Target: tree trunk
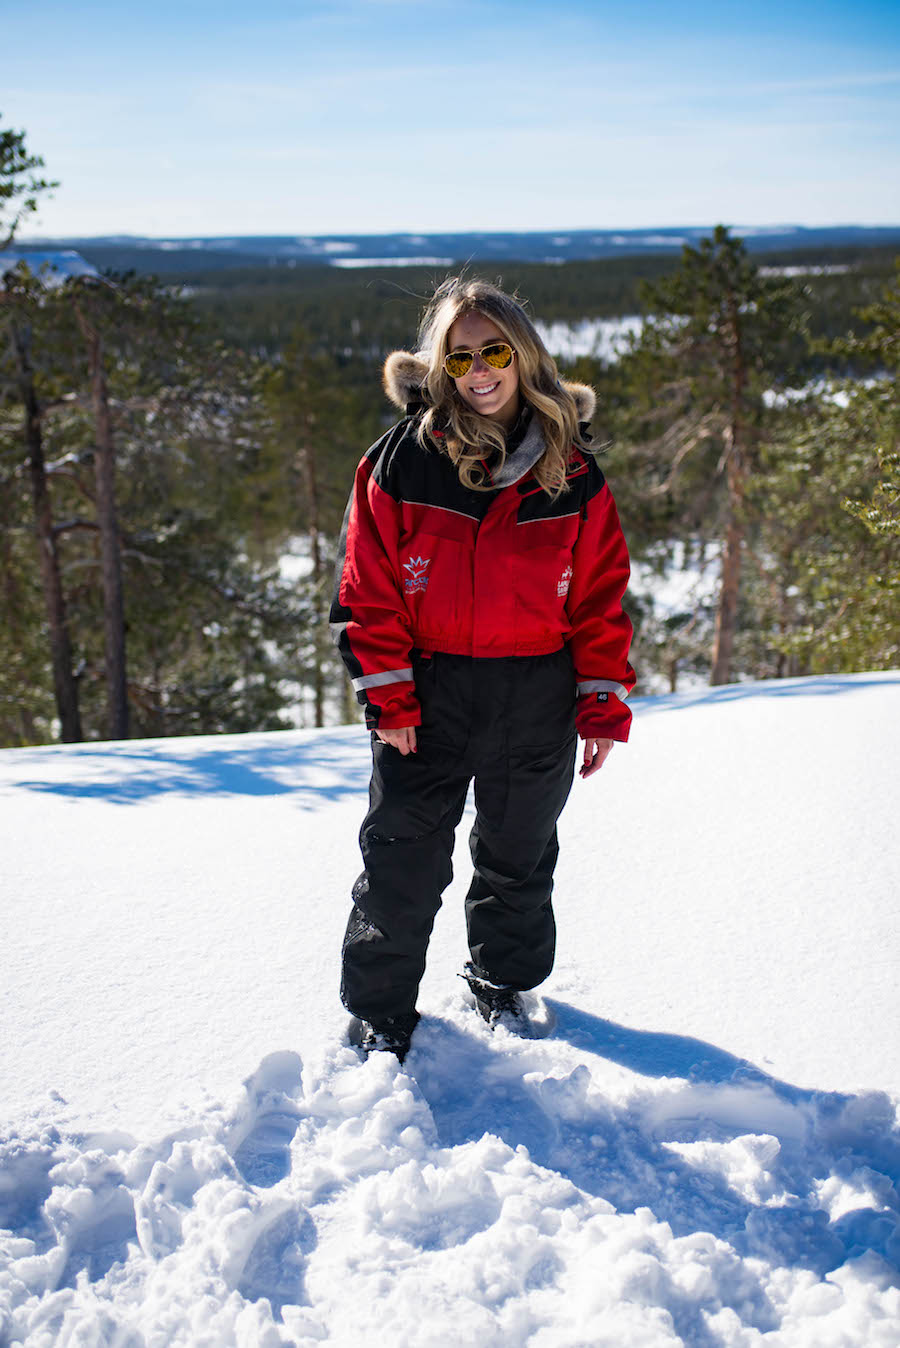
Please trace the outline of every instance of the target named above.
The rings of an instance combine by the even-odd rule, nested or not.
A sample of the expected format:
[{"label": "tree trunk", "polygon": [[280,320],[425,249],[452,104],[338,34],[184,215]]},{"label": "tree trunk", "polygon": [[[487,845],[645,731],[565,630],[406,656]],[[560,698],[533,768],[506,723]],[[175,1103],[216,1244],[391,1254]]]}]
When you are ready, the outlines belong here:
[{"label": "tree trunk", "polygon": [[744,526],[735,513],[739,507],[739,500],[729,490],[729,519],[724,542],[720,591],[716,618],[710,682],[713,686],[730,683],[734,640],[737,624],[737,614],[744,534]]},{"label": "tree trunk", "polygon": [[104,607],[104,635],[108,731],[110,739],[124,739],[129,737],[129,714],[127,686],[124,610],[120,545],[115,496],[115,450],[100,334],[86,319],[80,308],[76,304],[75,311],[88,347],[95,429],[95,473],[97,518],[101,543],[101,570]]},{"label": "tree trunk", "polygon": [[359,719],[359,705],[349,676],[345,671],[342,682],[343,696],[343,724],[353,724]]},{"label": "tree trunk", "polygon": [[321,551],[320,507],[315,457],[312,442],[313,431],[310,427],[307,440],[300,450],[300,463],[305,491],[312,567],[312,589],[314,613],[313,650],[314,725],[321,728],[325,722],[325,691],[326,687],[325,664],[329,640],[327,629],[328,615],[326,602]]},{"label": "tree trunk", "polygon": [[73,669],[72,649],[46,473],[40,413],[30,358],[28,333],[14,324],[11,332],[16,356],[19,388],[25,411],[24,428],[35,516],[35,528],[50,640],[55,699],[60,723],[60,738],[64,743],[80,742],[83,738],[78,701],[78,684]]},{"label": "tree trunk", "polygon": [[731,682],[733,648],[737,625],[737,616],[745,530],[743,511],[745,488],[745,450],[744,397],[746,374],[741,338],[740,316],[736,298],[732,293],[727,302],[728,323],[726,340],[729,358],[731,387],[731,413],[727,436],[727,470],[728,518],[723,549],[720,593],[716,617],[710,681],[713,686]]}]

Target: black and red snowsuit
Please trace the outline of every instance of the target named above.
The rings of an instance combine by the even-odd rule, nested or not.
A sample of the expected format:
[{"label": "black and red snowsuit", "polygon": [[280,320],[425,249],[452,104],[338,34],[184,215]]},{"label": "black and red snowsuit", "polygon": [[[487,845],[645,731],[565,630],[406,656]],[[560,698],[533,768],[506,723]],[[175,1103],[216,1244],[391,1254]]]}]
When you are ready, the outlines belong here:
[{"label": "black and red snowsuit", "polygon": [[[386,367],[386,384],[397,401],[411,401],[408,415],[375,443],[359,464],[344,523],[331,617],[335,637],[371,729],[417,726],[417,753],[406,756],[374,737],[370,807],[359,834],[365,869],[356,882],[343,951],[342,1000],[355,1016],[375,1023],[413,1011],[435,915],[450,879],[453,839],[473,777],[477,818],[469,839],[475,874],[464,905],[472,963],[492,982],[523,990],[543,982],[552,967],[556,940],[551,895],[557,848],[556,824],[573,782],[575,734],[627,740],[631,716],[624,700],[635,683],[628,657],[632,628],[621,604],[629,573],[628,554],[611,494],[594,457],[573,447],[565,492],[552,500],[530,471],[544,450],[538,420],[527,408],[508,442],[508,457],[489,492],[463,487],[453,462],[439,447],[423,448],[416,438],[415,386],[425,377],[418,359],[396,352]],[[593,392],[583,385],[569,385],[585,422],[593,411]]]}]

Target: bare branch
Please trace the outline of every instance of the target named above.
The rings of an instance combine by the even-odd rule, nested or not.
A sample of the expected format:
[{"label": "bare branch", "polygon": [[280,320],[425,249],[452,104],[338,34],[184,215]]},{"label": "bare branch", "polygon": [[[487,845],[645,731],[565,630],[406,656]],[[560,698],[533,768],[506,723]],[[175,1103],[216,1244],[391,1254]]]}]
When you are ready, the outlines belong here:
[{"label": "bare branch", "polygon": [[94,494],[83,480],[75,473],[67,469],[60,468],[47,472],[47,478],[62,479],[72,483],[80,493],[84,497],[93,504],[95,500]]},{"label": "bare branch", "polygon": [[54,525],[51,531],[54,537],[58,537],[64,533],[71,532],[78,530],[85,530],[95,532],[98,530],[98,525],[94,522],[80,518],[75,518],[70,520],[60,522]]},{"label": "bare branch", "polygon": [[[671,466],[665,481],[650,489],[650,495],[657,496],[665,494],[672,489],[682,464],[687,457],[696,447],[720,434],[722,429],[722,415],[717,408],[694,423],[688,418],[682,418],[672,426],[654,443],[654,448],[661,447],[668,453],[673,454]],[[688,425],[693,425],[692,433],[688,433]]]},{"label": "bare branch", "polygon": [[151,556],[134,547],[126,546],[122,549],[123,557],[132,558],[141,562],[149,567],[153,567],[161,571],[165,570],[165,562],[160,558]]}]

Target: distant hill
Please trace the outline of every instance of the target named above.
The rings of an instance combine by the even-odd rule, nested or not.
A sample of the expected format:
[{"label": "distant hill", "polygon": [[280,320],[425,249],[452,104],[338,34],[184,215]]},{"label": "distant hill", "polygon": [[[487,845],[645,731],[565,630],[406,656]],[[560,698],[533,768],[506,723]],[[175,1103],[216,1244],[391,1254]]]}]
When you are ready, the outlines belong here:
[{"label": "distant hill", "polygon": [[[540,232],[294,236],[201,237],[154,239],[137,236],[17,240],[18,250],[76,248],[97,267],[163,274],[178,274],[263,264],[293,267],[305,264],[325,264],[338,268],[423,265],[444,266],[466,261],[489,263],[512,261],[546,263],[652,254],[677,254],[684,244],[694,244],[711,233],[713,226],[630,230],[591,230]],[[755,252],[881,246],[900,246],[900,224],[880,227],[853,226],[813,227],[783,225],[760,227],[732,226],[732,233],[743,238],[748,249]]]}]

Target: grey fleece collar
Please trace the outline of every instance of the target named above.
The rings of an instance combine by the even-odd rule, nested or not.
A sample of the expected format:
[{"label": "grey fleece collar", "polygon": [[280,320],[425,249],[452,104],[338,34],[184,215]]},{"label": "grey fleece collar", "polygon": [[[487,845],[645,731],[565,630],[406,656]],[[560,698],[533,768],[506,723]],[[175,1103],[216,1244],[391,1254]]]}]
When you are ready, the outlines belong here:
[{"label": "grey fleece collar", "polygon": [[507,487],[521,480],[539,461],[545,450],[545,443],[538,417],[532,413],[531,420],[525,435],[515,451],[508,455],[501,468],[491,474],[491,479],[494,486],[500,488]]}]

